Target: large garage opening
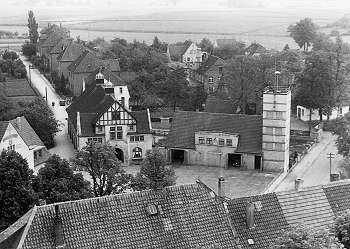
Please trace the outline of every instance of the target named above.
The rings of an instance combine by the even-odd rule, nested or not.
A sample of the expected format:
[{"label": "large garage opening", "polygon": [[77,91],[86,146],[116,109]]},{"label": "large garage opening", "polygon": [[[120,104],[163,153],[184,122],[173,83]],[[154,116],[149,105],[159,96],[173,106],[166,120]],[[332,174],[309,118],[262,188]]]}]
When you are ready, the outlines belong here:
[{"label": "large garage opening", "polygon": [[240,167],[242,163],[242,155],[240,154],[228,154],[228,167]]},{"label": "large garage opening", "polygon": [[260,170],[261,169],[262,157],[258,155],[255,155],[255,158],[254,167],[256,170]]},{"label": "large garage opening", "polygon": [[171,152],[171,162],[177,164],[183,164],[184,162],[185,155],[185,151],[184,150],[180,150],[172,149]]}]

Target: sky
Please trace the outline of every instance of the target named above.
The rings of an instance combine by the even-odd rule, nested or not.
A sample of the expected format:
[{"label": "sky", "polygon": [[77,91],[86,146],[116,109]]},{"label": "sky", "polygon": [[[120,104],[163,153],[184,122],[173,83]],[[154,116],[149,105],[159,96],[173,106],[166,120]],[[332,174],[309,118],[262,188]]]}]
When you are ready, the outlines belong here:
[{"label": "sky", "polygon": [[28,9],[32,9],[35,11],[46,14],[45,19],[47,16],[64,15],[71,15],[76,12],[85,13],[87,17],[95,14],[101,16],[101,12],[107,16],[131,16],[154,13],[155,12],[178,11],[226,10],[234,8],[280,8],[284,9],[293,8],[304,10],[311,9],[336,9],[350,12],[350,0],[0,0],[1,6],[0,18],[2,17],[21,14],[25,15]]}]

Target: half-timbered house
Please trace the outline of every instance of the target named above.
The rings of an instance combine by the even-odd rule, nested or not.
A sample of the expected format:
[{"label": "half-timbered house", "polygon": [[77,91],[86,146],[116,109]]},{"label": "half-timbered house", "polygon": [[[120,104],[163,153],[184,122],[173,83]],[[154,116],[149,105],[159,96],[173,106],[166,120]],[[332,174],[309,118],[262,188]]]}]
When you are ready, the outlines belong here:
[{"label": "half-timbered house", "polygon": [[[148,110],[140,111],[131,111],[129,107],[129,99],[130,97],[128,89],[124,81],[120,79],[116,81],[107,80],[100,71],[95,76],[95,83],[87,86],[84,92],[67,108],[68,118],[68,132],[76,149],[81,149],[85,146],[87,142],[108,143],[113,146],[119,159],[126,164],[143,159],[147,150],[152,149],[152,143],[151,124],[150,115]],[[109,79],[119,77],[115,75]]]}]

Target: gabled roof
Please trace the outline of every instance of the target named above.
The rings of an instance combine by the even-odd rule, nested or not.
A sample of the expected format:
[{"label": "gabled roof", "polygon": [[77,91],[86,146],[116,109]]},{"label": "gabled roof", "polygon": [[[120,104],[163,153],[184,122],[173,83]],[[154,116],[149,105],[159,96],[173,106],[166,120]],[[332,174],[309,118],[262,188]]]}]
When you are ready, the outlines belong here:
[{"label": "gabled roof", "polygon": [[8,127],[9,121],[0,121],[0,141],[1,141]]},{"label": "gabled roof", "polygon": [[95,55],[87,50],[85,50],[82,54],[67,67],[67,69],[73,73],[90,73],[102,67],[106,67],[105,63]]},{"label": "gabled roof", "polygon": [[199,74],[204,74],[214,65],[218,62],[224,64],[225,61],[222,59],[218,57],[213,55],[209,55],[209,56],[206,61],[202,63],[198,69],[195,71]]},{"label": "gabled roof", "polygon": [[47,38],[41,45],[43,47],[52,47],[56,45],[60,40],[67,37],[67,33],[65,31],[59,30],[50,34]]},{"label": "gabled roof", "polygon": [[114,86],[125,86],[126,84],[124,80],[120,78],[117,74],[112,72],[112,71],[105,67],[101,68],[98,68],[93,71],[88,77],[84,79],[85,81],[86,86],[95,84],[96,80],[96,76],[98,73],[102,73],[105,79],[112,83],[113,83]]},{"label": "gabled roof", "polygon": [[276,194],[283,211],[283,213],[287,221],[291,225],[296,225],[301,224],[318,229],[327,228],[333,224],[334,218],[334,214],[329,203],[322,186],[315,186],[302,189],[299,191],[292,190],[292,191],[281,192],[277,192]]},{"label": "gabled roof", "polygon": [[118,59],[107,59],[102,61],[104,62],[104,63],[106,67],[110,69],[111,71],[116,72],[120,72],[120,68],[119,61]]},{"label": "gabled roof", "polygon": [[[59,207],[59,216],[62,224],[63,238],[66,248],[98,248],[102,249],[133,248],[137,247],[142,249],[155,248],[173,249],[214,248],[233,249],[238,248],[235,242],[235,238],[222,202],[205,187],[200,184],[185,185],[168,187],[160,191],[151,190],[119,195],[113,195],[102,197],[54,204],[36,207],[32,222],[28,227],[27,233],[21,238],[23,242],[22,249],[55,248],[55,206]],[[146,209],[153,204],[157,211],[156,215],[151,215]]]},{"label": "gabled roof", "polygon": [[[283,212],[275,193],[271,193],[267,194],[235,199],[228,201],[229,216],[236,231],[240,240],[240,244],[243,248],[256,249],[269,248],[279,236],[283,229],[287,228],[289,226],[283,214]],[[253,228],[249,228],[247,224],[247,207],[248,203],[253,203],[255,207],[254,216],[254,222],[255,226]],[[254,245],[249,245],[248,239],[252,239],[254,241]]]},{"label": "gabled roof", "polygon": [[135,118],[137,123],[136,128],[136,132],[140,134],[146,134],[151,132],[150,121],[149,123],[150,119],[149,114],[147,110],[144,110],[140,111],[132,111],[131,113],[134,118]]},{"label": "gabled roof", "polygon": [[257,53],[264,53],[268,50],[260,44],[255,42],[250,45],[250,46],[246,48],[246,53],[250,54],[248,55],[253,55]]},{"label": "gabled roof", "polygon": [[190,112],[180,111],[175,113],[172,124],[171,130],[168,136],[167,143],[167,147],[174,148],[180,148],[195,149],[195,132],[200,131],[226,132],[231,133],[239,133],[239,140],[237,152],[260,153],[262,149],[262,116],[258,115],[225,114],[219,113],[197,112]]},{"label": "gabled roof", "polygon": [[82,44],[71,41],[64,50],[60,54],[57,58],[57,60],[62,61],[72,62],[78,58],[83,52],[85,49],[83,45]]},{"label": "gabled roof", "polygon": [[186,41],[182,44],[170,44],[168,45],[169,53],[171,57],[177,57],[181,58],[181,56],[185,53],[192,43],[191,41]]},{"label": "gabled roof", "polygon": [[72,40],[68,38],[63,38],[51,49],[50,54],[58,54],[62,53],[67,46]]},{"label": "gabled roof", "polygon": [[[24,116],[22,116],[20,117],[9,121],[16,130],[19,135],[24,141],[28,147],[31,146],[44,146],[44,144],[35,132],[28,122]],[[20,121],[20,123],[17,122]]]},{"label": "gabled roof", "polygon": [[327,185],[324,185],[323,188],[324,191],[328,201],[332,209],[334,214],[337,214],[346,210],[350,209],[350,180],[344,180],[342,181],[337,181]]}]

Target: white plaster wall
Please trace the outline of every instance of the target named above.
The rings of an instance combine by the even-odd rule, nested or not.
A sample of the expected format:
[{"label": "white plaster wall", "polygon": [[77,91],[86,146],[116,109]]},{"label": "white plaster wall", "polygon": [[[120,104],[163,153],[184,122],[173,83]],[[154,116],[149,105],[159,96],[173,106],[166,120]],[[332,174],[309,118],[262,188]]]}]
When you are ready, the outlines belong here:
[{"label": "white plaster wall", "polygon": [[[202,62],[202,54],[201,50],[197,46],[195,43],[192,43],[183,55],[183,59],[182,57],[184,63],[198,63]],[[190,61],[187,60],[187,58],[190,58]]]},{"label": "white plaster wall", "polygon": [[[297,117],[299,117],[299,112],[300,114],[300,119],[304,121],[309,121],[309,119],[310,109],[308,109],[304,107],[298,105],[297,108]],[[331,114],[329,118],[331,119],[335,119],[338,117],[342,116],[350,111],[350,106],[346,106],[342,107],[339,107],[342,108],[342,112],[340,112],[339,108],[338,108],[333,109]],[[312,111],[311,120],[320,120],[320,117],[319,112],[317,109],[313,109]],[[322,115],[323,120],[327,120],[327,115]],[[301,111],[304,110],[304,112]],[[305,113],[304,114],[304,115],[301,114]]]}]

